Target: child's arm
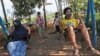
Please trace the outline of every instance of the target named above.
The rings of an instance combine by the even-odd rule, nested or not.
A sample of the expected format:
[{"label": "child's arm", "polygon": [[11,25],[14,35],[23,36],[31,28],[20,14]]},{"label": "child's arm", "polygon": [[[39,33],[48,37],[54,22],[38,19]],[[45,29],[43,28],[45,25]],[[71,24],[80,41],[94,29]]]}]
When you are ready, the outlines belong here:
[{"label": "child's arm", "polygon": [[26,29],[28,31],[28,35],[32,34],[31,33],[31,30],[29,26],[27,25],[23,25]]},{"label": "child's arm", "polygon": [[53,26],[56,20],[56,18],[54,18],[54,19]]}]

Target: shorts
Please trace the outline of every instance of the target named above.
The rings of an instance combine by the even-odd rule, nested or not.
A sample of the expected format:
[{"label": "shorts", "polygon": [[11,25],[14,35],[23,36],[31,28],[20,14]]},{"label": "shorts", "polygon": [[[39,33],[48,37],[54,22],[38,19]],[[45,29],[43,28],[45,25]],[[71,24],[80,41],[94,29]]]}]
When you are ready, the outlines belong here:
[{"label": "shorts", "polygon": [[59,26],[55,26],[56,28],[56,32],[60,32],[60,27]]}]

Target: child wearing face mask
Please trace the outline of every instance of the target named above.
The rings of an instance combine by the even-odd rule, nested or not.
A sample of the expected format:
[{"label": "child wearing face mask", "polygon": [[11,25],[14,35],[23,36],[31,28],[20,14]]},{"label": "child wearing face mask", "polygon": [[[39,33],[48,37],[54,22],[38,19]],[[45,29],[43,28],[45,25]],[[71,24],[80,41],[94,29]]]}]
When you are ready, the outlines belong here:
[{"label": "child wearing face mask", "polygon": [[8,53],[9,51],[9,56],[26,56],[26,55],[27,41],[30,34],[30,29],[27,27],[22,25],[20,21],[21,20],[16,19],[18,20],[16,20],[13,22],[13,26],[14,27],[10,28],[10,37],[9,35],[10,40],[7,45]]},{"label": "child wearing face mask", "polygon": [[[84,39],[84,40],[87,44],[87,46],[90,52],[97,55],[100,55],[100,52],[93,47],[91,42],[89,34],[83,21],[79,20],[80,19],[75,19],[72,15],[72,9],[69,7],[65,8],[64,11],[65,19],[61,20],[61,25],[64,31],[65,33],[66,31],[65,35],[67,35],[71,42],[74,48],[74,55],[76,56],[80,56],[79,53],[79,48],[76,42],[75,30],[78,29],[76,30],[80,30],[80,32],[84,35],[82,35]],[[66,36],[65,37],[66,39]],[[80,38],[81,38],[81,37],[80,36]]]}]

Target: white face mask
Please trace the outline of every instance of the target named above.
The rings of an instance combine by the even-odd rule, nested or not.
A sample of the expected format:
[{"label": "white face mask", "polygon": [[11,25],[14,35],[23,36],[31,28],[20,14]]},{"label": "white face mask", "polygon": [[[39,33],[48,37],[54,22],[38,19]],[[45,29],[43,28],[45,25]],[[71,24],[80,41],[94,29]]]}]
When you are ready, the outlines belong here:
[{"label": "white face mask", "polygon": [[66,16],[69,17],[73,16],[72,15],[72,12],[69,10],[66,11]]},{"label": "white face mask", "polygon": [[66,14],[67,17],[71,17],[73,15],[71,14]]}]

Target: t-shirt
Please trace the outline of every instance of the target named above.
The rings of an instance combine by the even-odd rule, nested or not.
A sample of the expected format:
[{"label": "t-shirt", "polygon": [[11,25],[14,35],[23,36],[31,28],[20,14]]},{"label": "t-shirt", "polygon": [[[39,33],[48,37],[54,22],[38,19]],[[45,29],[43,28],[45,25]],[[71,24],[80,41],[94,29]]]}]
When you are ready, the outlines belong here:
[{"label": "t-shirt", "polygon": [[53,24],[58,25],[59,25],[60,19],[61,18],[55,18],[55,23]]},{"label": "t-shirt", "polygon": [[44,24],[44,20],[43,17],[37,17],[36,23],[40,26],[42,26]]},{"label": "t-shirt", "polygon": [[78,26],[78,20],[74,18],[70,18],[72,19],[62,19],[61,21],[61,25],[62,29],[66,29],[69,25],[74,26],[74,28],[77,28]]}]

